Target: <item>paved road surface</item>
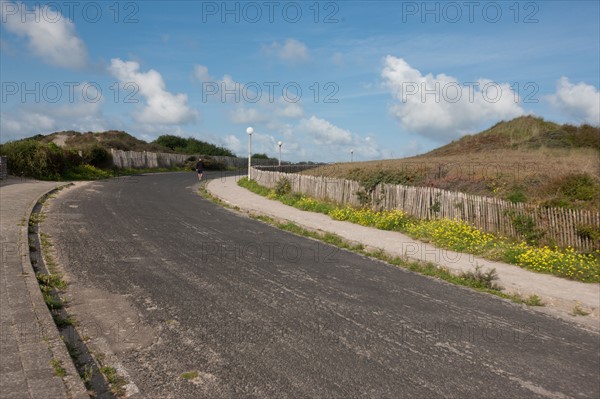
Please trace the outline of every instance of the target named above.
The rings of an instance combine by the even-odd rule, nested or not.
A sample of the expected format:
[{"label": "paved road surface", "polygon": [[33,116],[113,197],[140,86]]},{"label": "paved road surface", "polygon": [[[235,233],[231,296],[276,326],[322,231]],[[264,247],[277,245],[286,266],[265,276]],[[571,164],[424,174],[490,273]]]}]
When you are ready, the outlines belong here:
[{"label": "paved road surface", "polygon": [[[66,190],[52,203],[45,227],[53,237],[71,280],[71,310],[77,314],[83,334],[91,337],[92,346],[105,342],[139,390],[138,396],[157,398],[237,397],[316,398],[393,397],[554,398],[599,397],[599,336],[492,296],[446,284],[276,229],[221,208],[199,197],[193,173],[142,176],[94,183]],[[181,373],[197,370],[198,376],[190,381],[180,378]]]}]

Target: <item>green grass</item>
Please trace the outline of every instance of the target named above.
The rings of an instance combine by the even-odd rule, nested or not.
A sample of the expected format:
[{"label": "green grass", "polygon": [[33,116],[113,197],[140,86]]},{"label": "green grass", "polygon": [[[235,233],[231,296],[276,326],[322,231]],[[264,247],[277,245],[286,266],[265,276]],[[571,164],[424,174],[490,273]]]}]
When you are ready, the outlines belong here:
[{"label": "green grass", "polygon": [[85,385],[86,389],[91,389],[92,385],[93,375],[94,375],[93,371],[93,367],[90,365],[84,365],[82,370],[80,372],[80,376],[82,379]]},{"label": "green grass", "polygon": [[181,374],[180,376],[182,379],[191,380],[192,380],[198,377],[199,373],[196,371],[189,371]]},{"label": "green grass", "polygon": [[277,189],[270,189],[259,184],[254,180],[249,180],[245,177],[237,181],[239,185],[247,189],[250,191],[270,199],[278,200],[283,203],[301,210],[314,212],[328,214],[338,207],[338,205],[330,202],[319,201],[297,193],[292,193],[285,190],[279,193]]},{"label": "green grass", "polygon": [[62,377],[66,376],[66,371],[62,365],[62,361],[54,358],[50,360],[51,367],[52,366],[54,371],[54,375],[62,378]]},{"label": "green grass", "polygon": [[63,328],[76,325],[76,320],[71,316],[67,316],[67,318],[64,318],[58,315],[54,314],[53,315],[53,319],[56,325],[59,329],[63,329]]},{"label": "green grass", "polygon": [[529,306],[544,306],[544,304],[539,296],[535,295],[531,295],[524,300],[524,303],[528,305]]},{"label": "green grass", "polygon": [[85,164],[76,166],[64,173],[61,177],[65,180],[96,180],[109,178],[113,175],[111,171],[105,170],[89,165]]},{"label": "green grass", "polygon": [[100,372],[104,375],[111,388],[111,392],[115,395],[119,396],[123,396],[126,392],[125,387],[127,383],[126,379],[118,374],[117,370],[110,366],[105,366],[100,367]]},{"label": "green grass", "polygon": [[237,183],[238,185],[247,189],[250,191],[260,195],[266,197],[271,193],[270,189],[264,186],[260,185],[254,180],[249,180],[249,179],[245,177],[240,179],[239,179]]},{"label": "green grass", "polygon": [[36,273],[36,277],[39,284],[43,286],[60,290],[63,290],[67,288],[67,283],[63,280],[61,276],[56,274],[52,274]]}]

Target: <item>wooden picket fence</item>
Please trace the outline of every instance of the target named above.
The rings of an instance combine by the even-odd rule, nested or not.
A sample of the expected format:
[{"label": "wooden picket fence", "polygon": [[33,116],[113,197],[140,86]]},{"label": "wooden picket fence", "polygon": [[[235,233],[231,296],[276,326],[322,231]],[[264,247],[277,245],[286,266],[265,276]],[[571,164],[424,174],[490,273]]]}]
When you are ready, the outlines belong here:
[{"label": "wooden picket fence", "polygon": [[[520,239],[524,238],[514,222],[516,216],[530,218],[535,228],[544,232],[544,239],[561,247],[569,246],[581,251],[590,251],[599,248],[599,243],[577,233],[578,225],[600,226],[600,213],[588,211],[559,208],[548,208],[527,206],[521,203],[513,203],[495,198],[473,195],[430,187],[417,187],[387,184],[379,184],[371,195],[371,208],[385,210],[399,209],[419,219],[445,218],[462,220],[483,231]],[[293,192],[298,192],[317,199],[332,201],[341,205],[362,206],[356,193],[364,190],[358,182],[349,180],[281,172],[252,168],[251,177],[263,186],[274,188],[278,181],[285,176],[291,183]]]}]

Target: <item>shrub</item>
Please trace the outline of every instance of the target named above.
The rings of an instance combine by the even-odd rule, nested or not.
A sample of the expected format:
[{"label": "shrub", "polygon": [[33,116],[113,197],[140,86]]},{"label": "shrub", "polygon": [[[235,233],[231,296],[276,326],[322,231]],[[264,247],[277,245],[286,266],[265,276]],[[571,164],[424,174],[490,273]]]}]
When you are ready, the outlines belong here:
[{"label": "shrub", "polygon": [[[213,158],[208,157],[204,157],[203,159],[204,165],[205,170],[226,170],[227,168],[226,164],[218,161]],[[198,159],[194,157],[194,161],[192,163],[192,167],[194,166]]]},{"label": "shrub", "polygon": [[95,145],[88,148],[83,151],[83,162],[98,168],[109,168],[112,164],[112,157],[110,153],[103,147],[99,145]]},{"label": "shrub", "polygon": [[577,226],[576,227],[576,231],[577,235],[585,239],[591,240],[591,241],[600,243],[600,227],[595,225],[587,224],[582,224]]},{"label": "shrub", "polygon": [[477,265],[474,271],[461,272],[459,276],[465,280],[469,280],[479,287],[494,290],[498,290],[502,289],[494,282],[498,279],[498,276],[495,268],[490,269],[484,272],[481,266]]},{"label": "shrub", "polygon": [[172,135],[162,135],[150,144],[159,145],[180,153],[222,156],[236,156],[232,152],[225,148],[221,147],[193,138],[184,138]]},{"label": "shrub", "polygon": [[44,180],[59,179],[62,174],[68,169],[81,163],[80,159],[69,152],[62,149],[53,143],[46,144],[33,140],[23,140],[7,143],[1,146],[0,153],[7,156],[9,173],[16,175],[21,175]]},{"label": "shrub", "polygon": [[95,180],[108,178],[113,176],[113,173],[111,171],[103,170],[91,165],[87,164],[83,164],[72,168],[66,172],[63,177],[68,180]]},{"label": "shrub", "polygon": [[509,213],[508,215],[511,219],[511,223],[515,228],[517,232],[525,239],[527,243],[535,245],[539,244],[545,233],[544,231],[538,228],[530,215],[513,213]]},{"label": "shrub", "polygon": [[524,203],[527,201],[527,197],[524,192],[522,187],[518,186],[511,188],[506,197],[507,200],[513,203]]},{"label": "shrub", "polygon": [[291,183],[289,179],[284,177],[281,177],[277,182],[275,188],[275,193],[279,196],[283,196],[289,194],[291,191]]},{"label": "shrub", "polygon": [[563,178],[563,182],[560,187],[561,193],[571,200],[588,201],[592,200],[599,194],[600,188],[597,182],[588,174],[573,174]]}]

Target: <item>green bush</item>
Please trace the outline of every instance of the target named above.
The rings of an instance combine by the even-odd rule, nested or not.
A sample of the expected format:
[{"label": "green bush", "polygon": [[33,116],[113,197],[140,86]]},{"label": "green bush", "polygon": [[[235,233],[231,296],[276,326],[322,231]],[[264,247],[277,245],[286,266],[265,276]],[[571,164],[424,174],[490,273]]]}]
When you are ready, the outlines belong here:
[{"label": "green bush", "polygon": [[282,196],[286,195],[290,193],[292,189],[290,180],[287,178],[283,177],[278,180],[274,190],[275,192],[278,196]]},{"label": "green bush", "polygon": [[528,244],[535,245],[539,245],[541,240],[545,234],[544,231],[537,227],[533,219],[530,215],[517,213],[509,213],[508,215],[510,218],[512,224],[516,230],[525,240]]},{"label": "green bush", "polygon": [[13,175],[31,177],[43,180],[57,180],[70,168],[74,167],[81,164],[81,160],[77,155],[62,149],[53,143],[46,144],[33,140],[21,140],[7,143],[1,146],[0,151],[1,155],[7,155],[7,160],[9,173]]},{"label": "green bush", "polygon": [[561,193],[571,200],[588,201],[592,200],[600,193],[600,188],[597,182],[588,174],[573,174],[564,178],[560,188]]},{"label": "green bush", "polygon": [[[204,158],[203,157],[204,167],[207,170],[226,170],[227,168],[226,164],[222,162],[220,162],[212,158],[208,157]],[[197,162],[194,162],[194,166],[195,164]]]},{"label": "green bush", "polygon": [[112,164],[112,155],[103,147],[99,145],[95,145],[88,148],[83,151],[83,163],[91,165],[98,168],[109,168]]},{"label": "green bush", "polygon": [[72,168],[64,173],[63,177],[68,180],[95,180],[108,178],[113,177],[113,173],[110,171],[104,170],[88,164],[83,164]]},{"label": "green bush", "polygon": [[513,187],[508,193],[506,197],[507,200],[513,203],[524,203],[527,201],[527,197],[523,190],[523,188],[519,186],[515,187]]},{"label": "green bush", "polygon": [[588,239],[595,242],[600,242],[600,227],[595,225],[587,224],[582,224],[577,226],[576,227],[576,231],[578,235],[583,238]]},{"label": "green bush", "polygon": [[162,146],[174,151],[187,154],[195,154],[219,156],[236,156],[232,152],[225,148],[221,147],[193,138],[184,138],[172,135],[162,135],[151,143]]}]

